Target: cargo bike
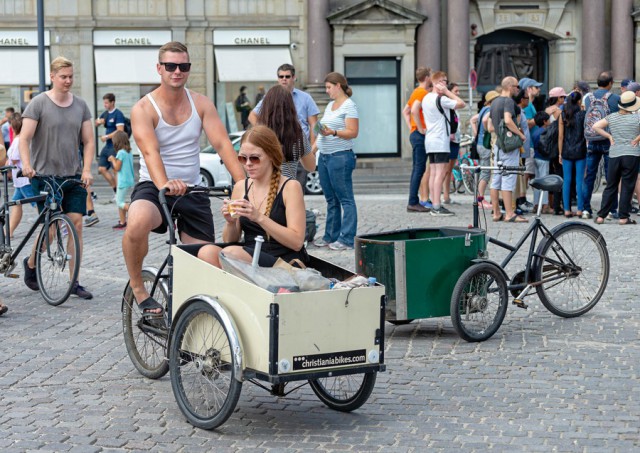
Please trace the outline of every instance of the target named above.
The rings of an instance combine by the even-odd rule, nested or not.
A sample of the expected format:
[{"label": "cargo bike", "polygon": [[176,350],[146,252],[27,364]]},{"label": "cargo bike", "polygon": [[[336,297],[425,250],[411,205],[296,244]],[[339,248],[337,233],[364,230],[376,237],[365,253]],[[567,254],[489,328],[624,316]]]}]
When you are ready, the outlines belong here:
[{"label": "cargo bike", "polygon": [[[471,342],[487,340],[498,330],[506,314],[510,293],[516,306],[527,309],[525,299],[535,293],[548,310],[561,317],[575,317],[587,313],[597,304],[606,289],[610,268],[609,256],[605,240],[598,229],[579,221],[568,221],[549,229],[541,220],[541,203],[528,228],[516,244],[512,245],[486,235],[486,229],[480,228],[480,221],[477,186],[480,171],[487,170],[511,173],[524,171],[524,167],[508,167],[499,163],[489,167],[462,165],[460,169],[473,173],[475,182],[473,228],[450,227],[401,230],[355,237],[356,271],[372,276],[385,285],[387,296],[386,321],[396,325],[405,324],[419,318],[450,316],[454,328],[461,338]],[[562,177],[550,175],[530,181],[533,188],[548,192],[555,192],[562,189]],[[520,249],[529,241],[524,268],[509,277],[505,269]],[[488,242],[509,251],[501,263],[492,261],[487,250]]]},{"label": "cargo bike", "polygon": [[[143,280],[151,295],[165,307],[164,316],[150,316],[141,314],[129,286],[123,291],[122,310],[124,341],[133,364],[142,375],[156,380],[170,371],[172,390],[180,409],[192,425],[205,429],[212,429],[224,423],[235,409],[244,382],[249,381],[277,396],[285,396],[307,383],[320,400],[331,409],[348,412],[357,409],[365,403],[374,388],[377,372],[384,371],[384,308],[386,299],[383,285],[305,292],[273,293],[200,260],[190,253],[187,246],[176,245],[175,232],[163,189],[159,197],[169,226],[170,253],[159,269],[148,267],[143,268]],[[328,277],[345,280],[353,273],[312,256],[309,265]],[[191,188],[191,192],[198,191],[221,195],[219,188]]]}]

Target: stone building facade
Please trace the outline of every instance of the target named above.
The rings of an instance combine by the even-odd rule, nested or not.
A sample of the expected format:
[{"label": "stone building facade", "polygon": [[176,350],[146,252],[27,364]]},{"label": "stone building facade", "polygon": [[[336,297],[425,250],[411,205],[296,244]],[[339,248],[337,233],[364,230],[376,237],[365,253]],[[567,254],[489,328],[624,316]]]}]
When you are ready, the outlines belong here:
[{"label": "stone building facade", "polygon": [[[193,64],[189,87],[212,98],[231,130],[239,123],[231,104],[244,84],[252,100],[261,85],[268,89],[275,81],[277,67],[284,62],[295,64],[299,87],[310,91],[322,107],[327,101],[323,84],[324,75],[333,70],[344,73],[350,81],[361,116],[361,132],[355,146],[361,161],[381,162],[411,158],[408,133],[399,113],[414,86],[414,69],[420,65],[446,70],[451,81],[460,82],[464,98],[478,100],[479,94],[493,88],[504,75],[529,76],[543,82],[543,94],[556,85],[571,89],[575,80],[594,82],[600,70],[612,68],[616,81],[640,75],[640,11],[640,0],[549,0],[543,1],[503,0],[86,0],[44,0],[46,64],[57,55],[64,55],[76,63],[75,92],[87,100],[97,115],[102,108],[101,95],[110,91],[116,93],[118,106],[127,113],[138,98],[155,88],[158,78],[155,68],[158,47],[170,39],[187,43]],[[24,107],[38,89],[36,0],[0,0],[0,106]],[[471,79],[476,90],[469,90],[470,72],[478,76]],[[463,115],[463,119],[473,112],[475,105]]]}]

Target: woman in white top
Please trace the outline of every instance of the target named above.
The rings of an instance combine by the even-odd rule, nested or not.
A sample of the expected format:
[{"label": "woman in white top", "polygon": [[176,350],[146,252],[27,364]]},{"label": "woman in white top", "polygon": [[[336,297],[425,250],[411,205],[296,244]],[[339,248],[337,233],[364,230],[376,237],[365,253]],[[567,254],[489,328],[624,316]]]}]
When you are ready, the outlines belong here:
[{"label": "woman in white top", "polygon": [[318,136],[314,146],[319,152],[318,168],[321,186],[328,205],[327,209],[326,224],[324,236],[314,241],[314,245],[321,247],[328,246],[333,250],[352,249],[357,228],[357,211],[353,191],[352,174],[355,167],[356,157],[353,151],[353,140],[358,136],[359,124],[357,108],[355,104],[350,98],[352,91],[343,75],[333,71],[325,77],[325,89],[331,99],[317,128]]}]

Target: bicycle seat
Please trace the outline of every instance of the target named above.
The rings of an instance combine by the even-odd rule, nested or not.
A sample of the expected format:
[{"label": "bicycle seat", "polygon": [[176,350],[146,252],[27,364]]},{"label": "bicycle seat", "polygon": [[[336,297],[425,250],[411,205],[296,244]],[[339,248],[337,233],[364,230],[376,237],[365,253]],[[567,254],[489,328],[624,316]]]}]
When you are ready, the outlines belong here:
[{"label": "bicycle seat", "polygon": [[549,192],[557,192],[562,190],[563,182],[563,178],[558,175],[547,175],[547,176],[536,178],[530,181],[529,185],[535,189],[537,189]]}]

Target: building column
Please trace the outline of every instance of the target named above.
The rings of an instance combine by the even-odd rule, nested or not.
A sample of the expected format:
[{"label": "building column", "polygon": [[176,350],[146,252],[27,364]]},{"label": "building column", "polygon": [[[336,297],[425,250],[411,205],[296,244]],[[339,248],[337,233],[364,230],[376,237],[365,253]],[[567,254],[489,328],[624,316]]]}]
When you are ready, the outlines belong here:
[{"label": "building column", "polygon": [[331,71],[331,30],[327,17],[329,13],[329,0],[307,0],[307,30],[308,28],[307,43],[308,52],[307,61],[308,85],[323,85],[325,76]]},{"label": "building column", "polygon": [[427,20],[417,28],[417,32],[416,43],[417,67],[428,67],[435,71],[442,69],[441,56],[441,21],[440,23],[441,13],[440,0],[419,0],[417,7],[417,12],[426,16]]},{"label": "building column", "polygon": [[582,79],[588,81],[594,81],[602,71],[607,70],[604,66],[605,56],[605,40],[603,34],[605,27],[605,0],[583,0],[582,9]]},{"label": "building column", "polygon": [[627,78],[633,78],[633,52],[630,50],[634,48],[634,27],[632,15],[633,5],[633,0],[617,0],[612,2],[612,12],[611,23],[615,24],[611,29],[612,34],[611,39],[611,63],[613,74],[615,80],[621,80]]},{"label": "building column", "polygon": [[469,63],[470,58],[469,51],[470,29],[469,4],[469,0],[449,0],[447,4],[447,71],[449,81],[455,82],[461,85],[468,85]]}]

